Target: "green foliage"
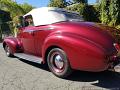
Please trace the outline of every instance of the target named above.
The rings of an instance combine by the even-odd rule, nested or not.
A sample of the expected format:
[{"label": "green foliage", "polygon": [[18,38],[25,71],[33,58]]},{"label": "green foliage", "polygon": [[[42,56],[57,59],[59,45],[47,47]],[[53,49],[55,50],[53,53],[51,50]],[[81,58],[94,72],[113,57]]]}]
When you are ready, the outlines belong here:
[{"label": "green foliage", "polygon": [[25,14],[31,10],[32,9],[34,8],[30,5],[26,3],[24,4],[20,4],[20,5],[15,2],[14,2],[10,0],[0,0],[0,5],[2,10],[10,12],[12,18],[14,22],[18,22],[17,21],[18,16],[24,15]]},{"label": "green foliage", "polygon": [[86,21],[95,22],[100,22],[99,17],[99,13],[93,5],[85,5],[84,11],[83,14],[84,18]]},{"label": "green foliage", "polygon": [[50,0],[50,3],[48,5],[49,7],[53,7],[64,8],[66,5],[66,1],[64,0]]},{"label": "green foliage", "polygon": [[74,3],[87,3],[89,1],[87,0],[73,0]]},{"label": "green foliage", "polygon": [[[100,18],[101,22],[110,26],[115,27],[116,27],[116,29],[114,28],[110,29],[114,31],[111,31],[115,38],[118,43],[120,43],[120,29],[119,31],[120,27],[118,24],[120,24],[120,18],[119,20],[120,14],[120,0],[101,0],[100,5]],[[117,25],[119,26],[116,26]]]},{"label": "green foliage", "polygon": [[[10,11],[12,17],[14,17],[18,15],[20,15],[24,13],[25,13],[23,9],[15,2],[13,2],[10,0],[0,0],[0,5],[2,10],[9,11]],[[19,11],[19,12],[18,13],[18,11]],[[17,12],[17,13],[16,14],[16,12]]]},{"label": "green foliage", "polygon": [[100,4],[99,3],[94,5],[93,4],[94,11],[95,9],[94,13],[96,13],[95,16],[97,17],[96,20],[97,18],[96,22],[98,19],[98,22],[102,22],[100,20]]},{"label": "green foliage", "polygon": [[116,29],[119,29],[120,31],[120,25],[118,25],[117,24]]},{"label": "green foliage", "polygon": [[120,22],[120,20],[118,19],[120,15],[120,0],[110,0],[109,12],[110,20],[110,25],[113,26],[114,26]]},{"label": "green foliage", "polygon": [[0,9],[5,11],[10,12],[11,18],[12,18],[12,22],[10,23],[11,31],[15,33],[14,34],[17,32],[14,32],[15,26],[17,22],[18,24],[19,19],[18,21],[18,17],[25,14],[30,11],[33,7],[30,5],[26,3],[24,4],[20,4],[20,5],[15,2],[14,2],[11,0],[0,0]]},{"label": "green foliage", "polygon": [[[72,11],[79,12],[81,16],[82,15],[84,19],[84,20],[89,21],[96,22],[100,22],[99,17],[99,11],[96,6],[84,4],[82,3],[76,3],[78,4],[74,4],[70,6],[66,7],[66,9]],[[98,11],[97,12],[97,10],[98,10]]]},{"label": "green foliage", "polygon": [[20,7],[25,11],[23,12],[27,13],[33,9],[33,8],[35,8],[27,3],[23,3],[25,4],[20,4]]},{"label": "green foliage", "polygon": [[6,22],[11,21],[10,14],[11,13],[1,10],[0,11],[0,22],[1,20],[0,24]]},{"label": "green foliage", "polygon": [[85,4],[77,3],[78,4],[74,4],[66,7],[67,10],[78,12],[81,14],[79,15],[83,15],[84,7],[85,9]]},{"label": "green foliage", "polygon": [[110,1],[108,0],[101,0],[100,6],[101,10],[100,15],[101,22],[107,24],[110,22],[109,11],[109,7]]},{"label": "green foliage", "polygon": [[120,14],[120,0],[101,0],[100,5],[100,18],[102,23],[107,24],[111,26],[115,26],[119,24],[120,22],[120,18],[119,20]]}]

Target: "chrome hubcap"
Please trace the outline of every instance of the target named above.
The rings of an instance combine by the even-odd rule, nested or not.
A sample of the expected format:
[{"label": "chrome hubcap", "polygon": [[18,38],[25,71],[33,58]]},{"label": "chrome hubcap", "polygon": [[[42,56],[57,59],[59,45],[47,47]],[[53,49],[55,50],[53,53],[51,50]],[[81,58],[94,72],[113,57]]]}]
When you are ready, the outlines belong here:
[{"label": "chrome hubcap", "polygon": [[60,55],[56,55],[55,58],[55,64],[58,69],[62,69],[64,65],[64,63],[62,57]]}]

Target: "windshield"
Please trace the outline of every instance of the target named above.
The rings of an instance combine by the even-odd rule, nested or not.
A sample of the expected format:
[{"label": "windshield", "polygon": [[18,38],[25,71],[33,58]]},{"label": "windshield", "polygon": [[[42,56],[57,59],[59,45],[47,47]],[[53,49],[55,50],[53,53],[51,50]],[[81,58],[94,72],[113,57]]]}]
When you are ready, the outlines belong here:
[{"label": "windshield", "polygon": [[67,20],[71,21],[75,20],[79,21],[83,21],[82,15],[81,17],[78,13],[73,12],[63,11],[54,10],[54,12],[58,13],[59,14],[64,15]]}]

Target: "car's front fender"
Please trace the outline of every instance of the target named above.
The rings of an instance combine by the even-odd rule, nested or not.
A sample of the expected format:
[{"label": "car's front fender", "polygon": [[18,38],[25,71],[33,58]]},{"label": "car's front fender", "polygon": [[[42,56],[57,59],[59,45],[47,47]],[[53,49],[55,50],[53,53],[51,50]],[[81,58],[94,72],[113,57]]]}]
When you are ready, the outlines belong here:
[{"label": "car's front fender", "polygon": [[15,50],[18,48],[16,47],[20,45],[20,42],[17,38],[13,37],[8,37],[4,39],[3,42],[3,48],[5,48],[5,45],[8,45],[10,48],[12,52],[13,53],[14,53],[18,50]]}]

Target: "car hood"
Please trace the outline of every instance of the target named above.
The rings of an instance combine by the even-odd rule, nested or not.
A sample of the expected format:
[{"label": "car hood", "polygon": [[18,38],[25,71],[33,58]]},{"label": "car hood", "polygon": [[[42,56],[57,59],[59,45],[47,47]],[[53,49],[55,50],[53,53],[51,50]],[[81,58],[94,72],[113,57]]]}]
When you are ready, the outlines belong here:
[{"label": "car hood", "polygon": [[59,28],[63,28],[60,30],[63,30],[63,32],[74,33],[74,35],[79,35],[79,36],[87,39],[97,44],[107,50],[107,51],[112,53],[113,51],[117,51],[116,50],[113,44],[115,43],[115,40],[113,36],[109,31],[112,31],[113,29],[107,26],[101,24],[89,22],[77,22],[73,21],[71,22],[62,22],[57,24]]}]

